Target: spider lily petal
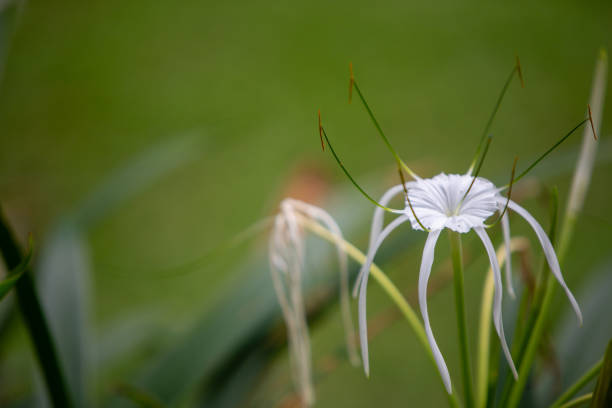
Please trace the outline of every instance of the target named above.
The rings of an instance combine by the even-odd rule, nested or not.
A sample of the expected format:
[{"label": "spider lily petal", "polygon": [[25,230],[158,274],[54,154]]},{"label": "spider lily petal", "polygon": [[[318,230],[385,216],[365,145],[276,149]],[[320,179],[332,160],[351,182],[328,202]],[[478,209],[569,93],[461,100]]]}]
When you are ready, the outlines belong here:
[{"label": "spider lily petal", "polygon": [[510,238],[510,230],[509,221],[507,213],[502,216],[501,222],[504,241],[507,257],[506,255],[505,270],[506,284],[509,295],[514,299],[517,297],[514,291],[513,284],[512,272],[511,263]]},{"label": "spider lily petal", "polygon": [[[377,239],[383,228],[384,215],[385,211],[379,207],[375,207],[371,228],[369,242],[369,248],[373,247]],[[387,206],[392,199],[404,191],[404,187],[400,184],[390,188],[384,193],[379,202],[382,206]],[[361,281],[365,272],[369,271],[369,267],[365,268],[362,267],[353,287],[353,297],[357,297]]]},{"label": "spider lily petal", "polygon": [[[360,272],[354,291],[359,291],[359,330],[364,371],[369,375],[366,310],[366,301],[368,272],[377,251],[386,237],[401,224],[409,220],[414,230],[423,230],[424,226],[429,232],[423,253],[419,277],[419,301],[427,338],[446,389],[451,393],[451,384],[448,369],[433,336],[427,309],[426,289],[433,261],[435,244],[441,231],[446,228],[461,233],[466,233],[473,229],[481,240],[489,257],[494,276],[495,285],[493,315],[494,324],[505,356],[516,379],[517,372],[505,339],[502,317],[502,296],[503,292],[501,272],[492,243],[484,229],[486,220],[497,211],[501,212],[505,207],[507,198],[500,196],[500,189],[487,180],[480,177],[474,178],[468,175],[446,174],[442,173],[426,180],[420,178],[406,184],[412,209],[407,204],[401,216],[392,221],[383,229],[384,210],[375,208],[367,258]],[[578,304],[564,282],[556,255],[548,237],[536,220],[525,210],[512,201],[508,201],[508,208],[518,213],[531,225],[539,239],[552,272],[564,289],[581,323],[582,317]],[[508,251],[510,241],[510,231],[508,214],[504,213],[501,220],[504,242]],[[388,190],[379,201],[385,205],[394,197],[403,192],[403,185],[397,185]],[[505,265],[507,286],[510,296],[515,297],[512,282],[511,259],[507,256]]]},{"label": "spider lily petal", "polygon": [[451,395],[452,389],[449,371],[438,346],[434,338],[429,319],[427,305],[427,286],[433,263],[435,246],[440,234],[441,230],[436,230],[429,233],[425,245],[423,252],[422,260],[420,268],[418,286],[418,291],[419,303],[424,323],[426,334],[435,360],[447,391]]},{"label": "spider lily petal", "polygon": [[358,307],[359,321],[359,331],[362,359],[366,376],[369,376],[369,366],[368,350],[367,327],[366,305],[367,289],[367,284],[369,275],[369,271],[374,259],[375,254],[382,243],[391,232],[403,223],[409,220],[406,216],[400,216],[393,220],[378,236],[374,245],[370,247],[366,260],[362,267],[360,274],[361,278]]},{"label": "spider lily petal", "polygon": [[[583,324],[583,318],[580,308],[575,298],[567,286],[561,273],[560,266],[553,247],[546,233],[537,221],[523,208],[511,200],[510,199],[508,207],[525,219],[530,225],[536,234],[541,245],[551,271],[565,292],[573,308],[579,322],[579,326]],[[502,198],[500,202],[504,202]]]},{"label": "spider lily petal", "polygon": [[[493,314],[494,324],[500,340],[504,354],[513,374],[515,379],[519,377],[511,355],[505,338],[502,315],[502,300],[503,290],[500,269],[494,247],[489,237],[482,226],[473,228],[483,243],[489,258],[494,277],[495,290],[494,291],[494,301]],[[509,258],[511,252],[507,252]]]},{"label": "spider lily petal", "polygon": [[[498,205],[496,199],[499,195],[498,191],[490,181],[479,177],[473,180],[472,176],[442,173],[430,179],[421,179],[412,183],[408,191],[412,207],[422,223],[430,230],[447,228],[460,233],[465,233],[477,226],[482,226],[487,218],[498,210]],[[418,222],[411,209],[407,208],[403,212],[410,218],[413,229],[419,230],[423,229]],[[465,192],[473,181],[472,189],[468,195],[464,196]]]}]

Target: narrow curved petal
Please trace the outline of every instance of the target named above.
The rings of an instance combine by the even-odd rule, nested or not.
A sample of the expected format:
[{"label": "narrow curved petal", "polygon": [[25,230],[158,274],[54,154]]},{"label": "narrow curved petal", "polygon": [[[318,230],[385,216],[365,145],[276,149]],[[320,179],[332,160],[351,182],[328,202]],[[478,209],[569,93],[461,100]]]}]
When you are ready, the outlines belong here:
[{"label": "narrow curved petal", "polygon": [[[385,211],[379,207],[375,207],[370,233],[368,253],[370,252],[383,228],[384,215]],[[391,187],[391,188],[384,193],[379,202],[382,206],[386,206],[394,197],[403,192],[403,188],[401,184]],[[363,277],[364,269],[362,268],[355,282],[353,289],[353,297],[357,297],[361,281]]]},{"label": "narrow curved petal", "polygon": [[507,211],[502,217],[501,223],[506,253],[505,270],[506,284],[509,295],[514,299],[516,298],[515,292],[513,286],[513,280],[511,262],[511,255],[510,234],[510,230],[508,216]]},{"label": "narrow curved petal", "polygon": [[441,230],[437,230],[429,233],[425,245],[422,258],[419,275],[418,287],[419,303],[424,323],[427,338],[433,355],[448,394],[452,394],[452,387],[449,372],[447,366],[434,338],[429,319],[427,305],[427,286],[433,263],[435,246],[440,234]]},{"label": "narrow curved petal", "polygon": [[501,274],[494,247],[490,239],[482,227],[473,228],[483,243],[489,258],[489,259],[494,276],[494,294],[493,317],[494,323],[504,354],[513,374],[514,378],[518,380],[518,374],[508,347],[505,337],[502,315],[502,300],[503,292]]},{"label": "narrow curved petal", "polygon": [[574,310],[579,322],[579,325],[582,325],[583,319],[580,308],[575,298],[567,286],[561,273],[560,266],[553,247],[547,235],[538,222],[523,208],[521,206],[510,200],[509,203],[509,208],[516,212],[528,222],[538,237],[551,271],[564,290]]},{"label": "narrow curved petal", "polygon": [[369,376],[368,340],[367,337],[367,324],[366,307],[367,283],[369,275],[369,271],[376,253],[378,249],[386,237],[397,227],[408,220],[408,218],[404,216],[400,216],[395,219],[381,232],[373,246],[371,247],[366,260],[363,265],[361,274],[362,278],[360,285],[358,308],[359,322],[359,331],[362,359],[366,376]]}]

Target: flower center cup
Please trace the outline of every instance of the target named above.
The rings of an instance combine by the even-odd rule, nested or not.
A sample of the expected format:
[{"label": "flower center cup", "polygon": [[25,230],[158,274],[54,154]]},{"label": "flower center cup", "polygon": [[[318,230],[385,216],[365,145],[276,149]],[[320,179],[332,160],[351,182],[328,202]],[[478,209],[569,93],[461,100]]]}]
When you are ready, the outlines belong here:
[{"label": "flower center cup", "polygon": [[[484,226],[484,222],[499,209],[499,189],[488,180],[478,177],[475,181],[473,176],[442,173],[428,179],[421,179],[408,183],[408,195],[416,216],[426,228],[432,231],[448,228],[459,233],[466,233],[473,228]],[[407,204],[404,213],[409,219],[413,229],[423,230]],[[473,180],[474,182],[466,197],[465,194]]]}]

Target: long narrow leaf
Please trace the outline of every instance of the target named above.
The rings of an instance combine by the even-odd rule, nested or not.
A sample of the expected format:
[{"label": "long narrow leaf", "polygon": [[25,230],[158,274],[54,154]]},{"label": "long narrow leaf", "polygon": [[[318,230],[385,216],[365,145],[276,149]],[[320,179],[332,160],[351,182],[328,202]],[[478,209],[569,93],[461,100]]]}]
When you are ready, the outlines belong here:
[{"label": "long narrow leaf", "polygon": [[595,408],[604,408],[612,406],[612,339],[608,345],[604,358],[603,365],[593,394],[592,407]]},{"label": "long narrow leaf", "polygon": [[30,249],[21,262],[18,266],[8,273],[7,277],[4,280],[0,281],[0,301],[4,298],[22,276],[25,272],[29,266],[32,256],[33,250],[31,240],[30,238]]}]

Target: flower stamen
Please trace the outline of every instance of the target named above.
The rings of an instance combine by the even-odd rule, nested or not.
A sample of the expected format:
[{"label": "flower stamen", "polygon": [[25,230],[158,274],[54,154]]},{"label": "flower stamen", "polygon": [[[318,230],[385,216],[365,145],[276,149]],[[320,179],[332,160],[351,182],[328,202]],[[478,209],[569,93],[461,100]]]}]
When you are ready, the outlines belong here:
[{"label": "flower stamen", "polygon": [[515,73],[517,73],[521,83],[522,88],[524,88],[524,84],[521,66],[518,56],[516,56],[516,62],[503,87],[499,95],[496,103],[483,131],[475,154],[467,173],[471,174],[476,164],[481,151],[485,142],[485,138],[489,131],[495,117],[500,107],[505,95],[508,88],[513,78]]},{"label": "flower stamen", "polygon": [[388,207],[382,205],[365,192],[365,191],[353,178],[345,167],[336,153],[328,137],[324,128],[321,123],[320,110],[319,112],[319,131],[322,136],[327,144],[334,158],[345,174],[351,182],[370,202],[386,211],[394,213],[401,213],[401,211],[392,209]]},{"label": "flower stamen", "polygon": [[[587,122],[589,121],[589,118],[586,118],[579,123],[564,136],[559,140],[555,144],[539,157],[531,164],[521,173],[515,178],[514,183],[518,182],[522,178],[530,171],[542,160],[549,154],[553,151],[560,145],[570,136],[577,130]],[[502,188],[506,188],[509,186],[507,185]]]},{"label": "flower stamen", "polygon": [[485,228],[489,228],[493,227],[500,221],[507,211],[508,206],[511,198],[512,188],[512,187],[514,183],[514,179],[517,161],[518,161],[518,157],[515,157],[512,169],[507,198],[506,202],[502,211],[498,217],[493,223],[489,224],[485,224]]},{"label": "flower stamen", "polygon": [[409,175],[415,179],[419,178],[414,171],[412,171],[400,157],[390,143],[388,139],[384,133],[379,123],[375,117],[371,109],[365,99],[354,77],[352,63],[349,64],[350,72],[350,80],[349,99],[349,103],[351,103],[352,97],[352,91],[353,87],[354,87],[368,114],[377,130],[379,134],[394,157],[398,165],[406,171]]},{"label": "flower stamen", "polygon": [[405,195],[406,201],[415,219],[421,228],[427,232],[431,231],[426,227],[424,225],[419,219],[413,207],[409,197],[408,191],[406,186],[406,182],[404,178],[403,173],[401,168],[398,168],[398,170],[402,185]]},{"label": "flower stamen", "polygon": [[[489,147],[492,140],[492,136],[489,136],[487,140],[485,145],[485,149],[483,153],[477,168],[470,184],[464,195],[460,201],[458,206],[457,207],[456,212],[458,212],[465,199],[469,193],[473,186],[479,174],[483,164],[485,158],[488,152]],[[471,171],[467,173],[470,175]]]}]

